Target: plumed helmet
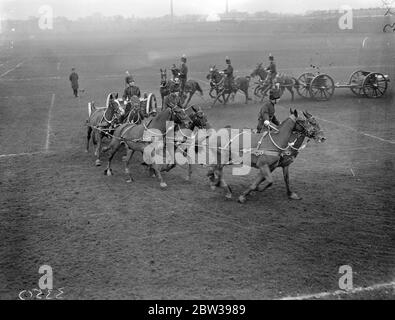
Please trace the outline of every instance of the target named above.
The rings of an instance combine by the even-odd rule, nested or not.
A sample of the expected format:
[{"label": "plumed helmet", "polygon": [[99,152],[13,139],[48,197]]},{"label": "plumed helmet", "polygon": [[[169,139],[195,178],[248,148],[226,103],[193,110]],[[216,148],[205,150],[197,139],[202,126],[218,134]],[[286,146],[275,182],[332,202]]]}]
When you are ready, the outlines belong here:
[{"label": "plumed helmet", "polygon": [[269,60],[274,60],[274,57],[270,52],[269,56]]},{"label": "plumed helmet", "polygon": [[225,59],[226,63],[230,64],[231,62],[230,58],[229,58],[227,55]]},{"label": "plumed helmet", "polygon": [[181,61],[186,62],[187,60],[187,58],[185,54],[183,54],[181,58]]}]

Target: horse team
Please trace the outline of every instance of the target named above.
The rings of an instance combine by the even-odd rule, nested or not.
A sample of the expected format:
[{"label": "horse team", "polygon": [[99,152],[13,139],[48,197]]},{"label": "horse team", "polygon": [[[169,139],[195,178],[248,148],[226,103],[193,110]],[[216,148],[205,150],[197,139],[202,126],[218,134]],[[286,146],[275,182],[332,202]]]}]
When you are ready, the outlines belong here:
[{"label": "horse team", "polygon": [[[187,180],[191,179],[193,165],[203,165],[208,167],[208,176],[211,188],[222,187],[225,191],[226,198],[232,198],[232,191],[225,180],[223,170],[225,166],[237,165],[237,169],[248,168],[242,175],[248,174],[251,167],[257,169],[258,173],[254,180],[238,198],[239,203],[244,203],[251,191],[264,191],[273,184],[272,170],[282,167],[288,198],[296,200],[301,198],[289,188],[289,168],[302,148],[306,147],[305,139],[320,142],[325,141],[325,137],[316,119],[307,112],[303,112],[303,119],[296,110],[290,110],[290,115],[278,126],[269,125],[265,131],[259,133],[254,130],[224,128],[217,131],[211,127],[203,111],[196,106],[186,107],[196,91],[203,93],[198,83],[193,80],[187,80],[184,91],[190,95],[184,99],[184,105],[177,104],[158,110],[149,108],[146,99],[131,99],[131,101],[121,101],[116,93],[108,95],[106,107],[96,108],[91,102],[88,107],[89,118],[87,122],[87,139],[86,152],[91,139],[95,145],[96,165],[101,166],[101,152],[109,152],[108,162],[104,173],[109,176],[113,174],[111,164],[116,153],[124,146],[127,154],[123,157],[127,182],[135,181],[128,165],[135,151],[143,153],[144,165],[148,167],[150,174],[157,177],[162,188],[167,186],[162,175],[180,164],[175,161],[168,163],[165,159],[169,153],[180,152],[185,157],[188,168]],[[211,85],[209,95],[215,99],[226,103],[231,95],[240,90],[245,94],[247,104],[249,99],[248,95],[249,77],[235,77],[235,87],[225,92],[221,85],[222,77],[214,65],[207,76]],[[166,79],[166,69],[161,69],[161,92],[162,100],[174,90],[171,86],[178,84]],[[284,75],[280,78],[283,93],[286,87],[293,95],[292,88],[296,84],[293,78]],[[101,151],[101,143],[104,136],[112,141]],[[251,75],[265,77],[258,65]],[[195,161],[195,157],[212,160],[204,162]],[[264,120],[258,118],[258,127],[264,127],[260,122]],[[160,153],[163,161],[158,161],[158,149]],[[174,134],[168,139],[170,130]]]}]

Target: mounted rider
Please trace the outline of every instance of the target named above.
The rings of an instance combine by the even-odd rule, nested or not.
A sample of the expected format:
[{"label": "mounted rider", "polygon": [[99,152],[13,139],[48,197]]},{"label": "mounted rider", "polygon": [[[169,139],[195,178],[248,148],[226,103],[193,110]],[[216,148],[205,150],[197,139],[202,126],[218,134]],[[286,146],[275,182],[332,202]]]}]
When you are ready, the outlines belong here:
[{"label": "mounted rider", "polygon": [[188,68],[186,64],[187,60],[186,56],[184,53],[181,58],[181,64],[179,69],[180,87],[180,95],[183,96],[185,88],[186,82],[187,82]]},{"label": "mounted rider", "polygon": [[123,100],[129,100],[134,96],[138,97],[139,98],[141,97],[141,93],[139,87],[136,86],[134,81],[128,83],[124,91],[123,98]]},{"label": "mounted rider", "polygon": [[130,83],[134,84],[134,80],[133,76],[129,73],[129,71],[124,72],[126,73],[125,82],[125,87],[128,87]]},{"label": "mounted rider", "polygon": [[233,90],[234,86],[234,84],[233,67],[232,67],[230,58],[227,56],[225,59],[226,65],[227,63],[227,68],[223,70],[224,76],[225,74],[224,85],[225,89],[229,91]]},{"label": "mounted rider", "polygon": [[275,79],[277,75],[277,73],[276,64],[274,60],[274,56],[271,54],[269,54],[269,65],[266,69],[267,72],[268,70],[268,74],[267,77],[265,81],[271,84],[272,85],[274,85]]},{"label": "mounted rider", "polygon": [[175,91],[174,91],[165,97],[164,104],[164,109],[169,108],[173,108],[177,106],[181,108],[183,108],[182,103],[181,96],[180,98],[179,92]]},{"label": "mounted rider", "polygon": [[262,124],[262,122],[265,127],[269,127],[271,123],[272,123],[277,126],[281,123],[278,120],[275,115],[275,105],[280,97],[280,91],[278,87],[273,85],[269,92],[269,101],[265,102],[262,107],[259,113],[259,120],[257,128],[257,132],[259,133],[261,132],[263,128],[261,124]]}]

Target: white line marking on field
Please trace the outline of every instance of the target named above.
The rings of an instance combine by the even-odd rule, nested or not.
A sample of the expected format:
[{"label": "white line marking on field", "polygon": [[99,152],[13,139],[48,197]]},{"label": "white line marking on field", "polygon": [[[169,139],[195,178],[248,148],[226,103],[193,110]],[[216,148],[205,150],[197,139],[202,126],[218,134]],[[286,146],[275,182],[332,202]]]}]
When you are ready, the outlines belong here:
[{"label": "white line marking on field", "polygon": [[342,127],[355,132],[361,135],[363,135],[371,138],[376,139],[380,141],[392,144],[395,144],[395,141],[392,140],[388,140],[380,137],[360,131],[352,127],[332,121],[317,117],[315,117],[316,119],[329,123]]},{"label": "white line marking on field", "polygon": [[[391,140],[389,140],[370,134],[358,130],[352,127],[342,124],[338,122],[327,120],[326,119],[315,116],[316,119],[344,128],[357,133],[361,135],[366,136],[371,138],[376,139],[380,141],[392,144],[395,144],[395,141]],[[277,106],[286,110],[287,110],[287,108],[282,106]]]},{"label": "white line marking on field", "polygon": [[0,155],[0,159],[5,158],[17,157],[22,156],[30,156],[39,154],[43,154],[47,152],[42,151],[38,151],[38,152],[25,153],[11,154],[4,154]]},{"label": "white line marking on field", "polygon": [[1,78],[11,72],[20,67],[25,61],[21,61],[21,62],[16,65],[16,66],[12,68],[0,75],[0,79]]},{"label": "white line marking on field", "polygon": [[331,296],[342,295],[346,295],[358,293],[363,292],[378,290],[378,289],[391,288],[391,287],[395,289],[395,282],[389,282],[391,283],[386,283],[373,285],[368,287],[360,287],[349,290],[348,291],[338,290],[330,292],[324,292],[313,294],[303,295],[292,297],[288,297],[280,298],[280,300],[303,300],[310,299],[325,298]]},{"label": "white line marking on field", "polygon": [[49,148],[50,142],[50,138],[51,128],[50,123],[51,117],[51,113],[54,103],[55,99],[55,95],[53,92],[51,100],[51,104],[48,113],[47,131],[46,143],[45,146],[45,150],[47,153]]}]

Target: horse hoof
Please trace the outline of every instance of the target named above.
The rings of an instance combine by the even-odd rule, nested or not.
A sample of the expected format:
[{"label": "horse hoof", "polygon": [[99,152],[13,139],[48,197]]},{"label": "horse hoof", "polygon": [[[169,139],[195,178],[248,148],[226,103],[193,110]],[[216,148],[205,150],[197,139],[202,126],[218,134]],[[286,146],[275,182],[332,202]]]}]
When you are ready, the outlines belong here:
[{"label": "horse hoof", "polygon": [[95,165],[97,166],[101,166],[101,161],[100,160],[96,160]]},{"label": "horse hoof", "polygon": [[160,185],[161,188],[166,188],[167,186],[168,185],[164,182],[160,183]]},{"label": "horse hoof", "polygon": [[232,199],[232,194],[229,193],[225,195],[226,199]]},{"label": "horse hoof", "polygon": [[291,195],[290,195],[287,197],[291,200],[301,200],[302,198],[298,196],[295,192],[292,192]]},{"label": "horse hoof", "polygon": [[133,181],[133,179],[127,179],[126,182],[128,183],[132,183]]},{"label": "horse hoof", "polygon": [[111,176],[112,176],[112,169],[105,169],[104,171],[104,175]]},{"label": "horse hoof", "polygon": [[244,196],[240,196],[239,195],[238,202],[242,204],[246,202],[246,197]]},{"label": "horse hoof", "polygon": [[90,151],[87,149],[86,148],[85,153],[88,153]]}]

